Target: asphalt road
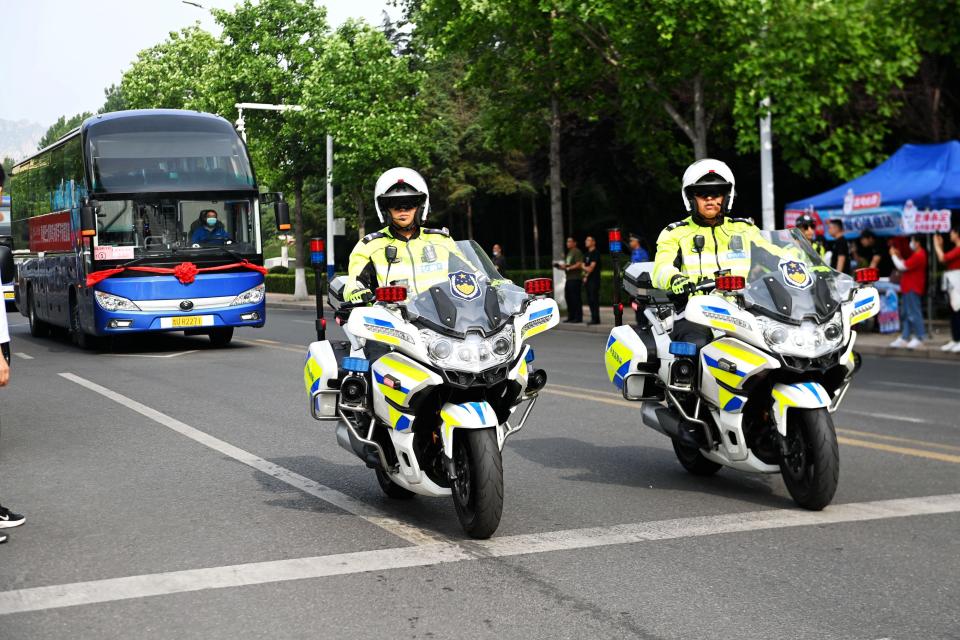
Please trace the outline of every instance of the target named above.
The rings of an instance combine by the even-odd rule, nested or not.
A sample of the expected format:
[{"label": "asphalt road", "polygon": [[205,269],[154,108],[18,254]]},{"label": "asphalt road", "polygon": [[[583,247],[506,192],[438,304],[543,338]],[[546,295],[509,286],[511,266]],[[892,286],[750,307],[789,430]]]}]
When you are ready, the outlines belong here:
[{"label": "asphalt road", "polygon": [[833,505],[818,515],[795,509],[779,477],[754,476],[725,470],[708,479],[691,477],[678,465],[666,438],[639,424],[638,408],[621,400],[607,382],[601,363],[605,336],[555,330],[533,339],[538,365],[548,370],[550,381],[527,427],[507,444],[504,454],[506,501],[501,528],[487,544],[464,541],[448,498],[393,502],[382,496],[371,471],[336,445],[332,427],[309,419],[302,380],[303,353],[314,332],[309,312],[270,309],[267,328],[239,331],[232,347],[212,350],[204,337],[156,336],[124,342],[113,352],[80,352],[64,339],[32,339],[20,316],[13,316],[13,382],[1,392],[0,501],[29,517],[0,548],[0,638],[525,638],[960,638],[960,365],[867,357],[858,382],[835,417],[841,441],[841,483]]}]

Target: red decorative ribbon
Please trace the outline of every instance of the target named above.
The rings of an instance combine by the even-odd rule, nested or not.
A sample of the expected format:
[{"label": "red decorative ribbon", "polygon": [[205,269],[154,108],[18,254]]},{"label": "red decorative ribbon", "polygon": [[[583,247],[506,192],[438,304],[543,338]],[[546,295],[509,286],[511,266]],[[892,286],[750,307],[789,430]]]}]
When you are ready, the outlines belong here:
[{"label": "red decorative ribbon", "polygon": [[187,285],[193,283],[198,273],[220,271],[236,268],[244,268],[257,271],[263,274],[267,273],[267,268],[252,263],[246,260],[240,262],[219,266],[199,268],[191,262],[184,262],[173,268],[134,266],[101,270],[88,274],[86,281],[86,286],[91,287],[104,280],[127,270],[166,275],[174,275],[182,284]]}]

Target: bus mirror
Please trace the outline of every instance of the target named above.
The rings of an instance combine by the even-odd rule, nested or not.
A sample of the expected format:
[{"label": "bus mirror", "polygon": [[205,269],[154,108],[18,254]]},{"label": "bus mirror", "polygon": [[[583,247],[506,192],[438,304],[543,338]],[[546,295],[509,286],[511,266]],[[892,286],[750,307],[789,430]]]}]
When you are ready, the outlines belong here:
[{"label": "bus mirror", "polygon": [[81,230],[82,237],[94,237],[97,233],[97,215],[99,208],[99,203],[92,199],[82,206],[80,214]]},{"label": "bus mirror", "polygon": [[274,204],[277,229],[281,231],[287,231],[291,229],[289,206],[284,200],[277,200]]}]

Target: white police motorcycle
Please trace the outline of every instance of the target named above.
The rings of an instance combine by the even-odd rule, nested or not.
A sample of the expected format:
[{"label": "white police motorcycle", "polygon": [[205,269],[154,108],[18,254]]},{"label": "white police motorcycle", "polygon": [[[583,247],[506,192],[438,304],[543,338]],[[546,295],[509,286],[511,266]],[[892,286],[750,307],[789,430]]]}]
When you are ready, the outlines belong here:
[{"label": "white police motorcycle", "polygon": [[674,298],[651,286],[652,263],[637,263],[627,267],[623,283],[641,317],[638,327],[618,326],[611,330],[604,355],[608,376],[627,400],[642,401],[642,421],[672,439],[677,458],[690,473],[708,477],[724,466],[742,471],[781,474],[790,494],[800,506],[817,511],[830,504],[838,485],[839,451],[832,415],[838,408],[859,366],[859,357],[853,350],[857,334],[853,326],[879,313],[879,294],[869,284],[877,280],[876,269],[860,269],[855,279],[830,269],[798,230],[763,232],[767,248],[749,247],[751,269],[747,277],[722,275],[696,286],[683,309],[686,320],[712,330],[713,340],[698,350],[697,344],[671,341],[670,334],[679,315]]},{"label": "white police motorcycle", "polygon": [[388,497],[451,496],[462,528],[473,538],[489,538],[499,526],[504,496],[501,451],[506,440],[523,428],[546,380],[546,372],[533,366],[534,353],[525,340],[557,325],[560,319],[556,303],[546,295],[552,287],[549,279],[529,280],[523,289],[502,278],[481,248],[472,241],[457,242],[459,254],[437,262],[430,285],[415,291],[396,284],[376,289],[376,301],[370,306],[343,302],[344,278],[331,282],[328,299],[349,340],[342,342],[323,340],[311,343],[303,372],[313,418],[335,422],[338,443],[374,469],[379,486]]}]

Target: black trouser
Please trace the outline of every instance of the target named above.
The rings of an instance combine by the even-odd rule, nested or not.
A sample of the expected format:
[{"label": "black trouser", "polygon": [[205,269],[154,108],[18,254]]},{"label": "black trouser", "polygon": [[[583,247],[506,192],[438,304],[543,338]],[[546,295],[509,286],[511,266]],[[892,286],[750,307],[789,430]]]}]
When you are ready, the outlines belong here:
[{"label": "black trouser", "polygon": [[955,311],[951,309],[951,326],[952,340],[956,342],[960,342],[960,310]]},{"label": "black trouser", "polygon": [[673,331],[671,333],[671,340],[675,342],[688,342],[696,344],[699,350],[708,344],[713,340],[713,334],[711,329],[684,319],[675,320]]},{"label": "black trouser", "polygon": [[591,319],[591,323],[600,323],[600,305],[599,301],[600,287],[600,283],[599,278],[588,278],[585,285],[587,301],[590,311]]},{"label": "black trouser", "polygon": [[565,286],[565,300],[568,311],[568,318],[570,321],[579,322],[583,320],[582,307],[581,284],[582,284],[580,277],[568,277]]}]

